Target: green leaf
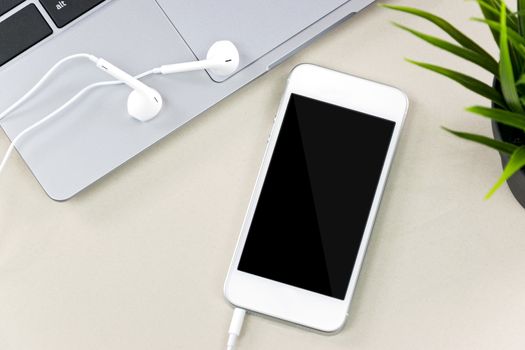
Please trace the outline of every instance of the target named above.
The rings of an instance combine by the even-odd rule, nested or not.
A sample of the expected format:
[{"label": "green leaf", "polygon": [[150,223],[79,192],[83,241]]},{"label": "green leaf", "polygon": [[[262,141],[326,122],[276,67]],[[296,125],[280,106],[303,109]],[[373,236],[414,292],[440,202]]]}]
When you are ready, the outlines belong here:
[{"label": "green leaf", "polygon": [[522,74],[518,80],[516,82],[517,87],[519,85],[524,85],[525,83],[525,74]]},{"label": "green leaf", "polygon": [[510,57],[508,37],[507,32],[508,32],[506,16],[506,7],[504,3],[502,3],[501,10],[501,19],[500,26],[501,24],[500,37],[500,64],[499,66],[501,87],[504,98],[511,110],[518,112],[522,112],[523,110],[516,88],[513,67]]},{"label": "green leaf", "polygon": [[492,108],[477,106],[465,109],[468,111],[477,114],[481,116],[486,117],[501,123],[507,125],[523,130],[525,130],[525,115],[521,114],[496,108]]},{"label": "green leaf", "polygon": [[509,143],[493,139],[485,136],[463,132],[452,130],[445,127],[441,127],[446,131],[458,137],[487,146],[500,152],[505,153],[510,155],[518,148],[516,145]]},{"label": "green leaf", "polygon": [[[491,6],[497,10],[498,14],[498,19],[499,17],[499,11],[502,5],[505,5],[503,0],[480,0],[491,4]],[[515,25],[517,30],[517,16],[509,9],[505,6],[507,18],[508,18],[512,21],[508,24]]]},{"label": "green leaf", "polygon": [[514,151],[511,156],[508,163],[503,172],[500,178],[488,193],[485,197],[485,199],[489,199],[500,187],[506,181],[523,167],[525,166],[525,146],[521,146]]},{"label": "green leaf", "polygon": [[488,56],[491,55],[475,42],[460,31],[458,29],[442,18],[425,11],[410,7],[392,5],[382,4],[383,7],[394,10],[399,11],[417,16],[427,20],[434,24],[443,30],[461,45],[464,47],[483,55]]},{"label": "green leaf", "polygon": [[[525,38],[523,37],[517,32],[509,28],[507,28],[508,39],[516,50],[517,50],[522,57],[525,57]],[[490,28],[494,30],[499,34],[501,30],[501,23],[478,18],[471,18],[472,20],[483,23],[487,24]]]},{"label": "green leaf", "polygon": [[451,70],[446,68],[430,64],[411,60],[407,59],[407,61],[411,63],[426,69],[442,75],[447,77],[455,81],[470,90],[484,97],[489,99],[500,106],[506,109],[506,104],[500,92],[488,85],[478,80],[456,71]]},{"label": "green leaf", "polygon": [[[518,27],[514,28],[508,27],[508,38],[511,44],[509,48],[509,55],[511,58],[511,62],[513,62],[513,70],[515,75],[521,74],[523,70],[523,66],[525,57],[525,50],[524,43],[525,39],[523,37],[519,32]],[[499,37],[501,29],[501,25],[499,19],[496,21],[476,18],[472,18],[473,20],[487,24],[490,28],[493,34],[496,38],[499,47]]]},{"label": "green leaf", "polygon": [[[500,20],[500,9],[502,5],[502,0],[477,0],[478,4],[479,4],[485,19],[499,24]],[[513,68],[515,75],[521,74],[523,69],[523,58],[525,54],[523,51],[518,48],[510,47],[509,52],[511,59],[514,64]],[[507,9],[507,16],[508,28],[514,32],[519,33],[519,29],[517,15],[512,13]],[[489,27],[495,40],[499,47],[499,30],[492,26]]]},{"label": "green leaf", "polygon": [[436,37],[422,33],[397,23],[394,23],[394,25],[412,34],[428,43],[469,61],[485,69],[497,77],[499,76],[499,70],[497,61],[491,56],[486,56],[466,48],[451,43]]},{"label": "green leaf", "polygon": [[[501,0],[477,0],[481,10],[486,20],[492,20],[490,21],[500,22],[500,16]],[[507,16],[509,19],[509,27],[517,32],[518,32],[518,27],[517,22],[511,15],[510,11],[507,11]],[[491,28],[492,33],[495,40],[498,45],[499,43],[499,33],[495,31],[495,30]]]},{"label": "green leaf", "polygon": [[525,34],[525,11],[522,10],[525,10],[525,0],[519,0],[517,1],[517,5],[518,13],[517,11],[519,32],[523,37]]}]

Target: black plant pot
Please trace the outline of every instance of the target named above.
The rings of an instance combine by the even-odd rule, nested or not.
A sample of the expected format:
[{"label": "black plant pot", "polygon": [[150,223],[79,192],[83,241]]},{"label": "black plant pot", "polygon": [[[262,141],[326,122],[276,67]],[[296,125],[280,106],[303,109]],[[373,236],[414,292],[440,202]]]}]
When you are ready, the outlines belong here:
[{"label": "black plant pot", "polygon": [[[511,143],[520,146],[525,144],[525,134],[523,131],[492,121],[492,128],[495,139]],[[507,180],[507,183],[512,193],[519,203],[525,208],[525,171],[523,167],[521,170],[515,173],[512,177]],[[503,168],[506,166],[509,160],[509,156],[500,152]]]},{"label": "black plant pot", "polygon": [[[495,139],[520,146],[525,145],[525,132],[521,130],[499,123],[492,121],[492,130]],[[521,206],[525,208],[525,168],[522,168],[511,177],[507,181],[509,188],[516,199],[521,205]],[[500,153],[503,169],[507,165],[509,158],[508,154]],[[500,91],[500,85],[498,80],[494,78],[493,87]],[[492,108],[497,108],[499,107],[492,102]]]}]

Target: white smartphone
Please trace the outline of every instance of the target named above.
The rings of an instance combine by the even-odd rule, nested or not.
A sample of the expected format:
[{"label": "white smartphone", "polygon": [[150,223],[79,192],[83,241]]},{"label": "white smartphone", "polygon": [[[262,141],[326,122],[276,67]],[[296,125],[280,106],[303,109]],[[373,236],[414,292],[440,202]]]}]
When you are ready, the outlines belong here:
[{"label": "white smartphone", "polygon": [[396,146],[408,107],[408,100],[405,94],[395,88],[310,64],[301,64],[292,71],[277,113],[264,157],[225,283],[225,296],[235,306],[325,332],[338,331],[345,322]]}]

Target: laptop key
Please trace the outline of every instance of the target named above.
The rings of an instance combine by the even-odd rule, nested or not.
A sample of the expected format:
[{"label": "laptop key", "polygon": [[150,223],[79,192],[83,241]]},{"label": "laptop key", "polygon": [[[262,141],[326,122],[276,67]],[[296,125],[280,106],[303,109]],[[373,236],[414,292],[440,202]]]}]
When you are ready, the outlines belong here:
[{"label": "laptop key", "polygon": [[48,36],[52,34],[52,30],[39,11],[34,4],[30,4],[6,19],[0,23],[0,66],[4,64],[28,49]]},{"label": "laptop key", "polygon": [[24,1],[25,0],[0,0],[0,16],[4,14],[18,5]]},{"label": "laptop key", "polygon": [[59,0],[61,1],[53,0],[40,0],[40,2],[54,22],[58,28],[61,28],[74,20],[106,0]]}]

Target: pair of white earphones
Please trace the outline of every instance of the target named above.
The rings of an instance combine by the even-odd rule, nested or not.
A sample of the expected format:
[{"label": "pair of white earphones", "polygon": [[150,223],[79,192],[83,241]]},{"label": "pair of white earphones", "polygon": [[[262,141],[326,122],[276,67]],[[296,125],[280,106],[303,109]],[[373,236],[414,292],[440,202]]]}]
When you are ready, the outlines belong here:
[{"label": "pair of white earphones", "polygon": [[[127,105],[128,113],[133,117],[141,121],[147,121],[157,116],[162,107],[162,98],[159,92],[143,83],[136,78],[123,71],[100,57],[99,59],[94,58],[97,67],[124,83],[133,89],[128,98]],[[239,54],[237,49],[233,43],[229,41],[218,41],[213,44],[208,51],[207,56],[205,60],[174,64],[166,65],[152,69],[152,74],[169,74],[206,69],[217,75],[223,76],[227,76],[233,73],[237,70],[239,63]]]},{"label": "pair of white earphones", "polygon": [[62,105],[37,122],[22,131],[13,139],[0,164],[0,173],[1,173],[15,145],[23,136],[53,118],[91,89],[102,86],[125,84],[132,89],[127,101],[127,111],[130,116],[142,122],[149,121],[158,115],[162,108],[163,100],[159,92],[138,80],[152,74],[169,74],[201,70],[208,70],[212,73],[219,76],[227,76],[233,74],[239,67],[239,53],[233,42],[222,40],[214,43],[209,49],[205,60],[165,65],[150,70],[135,76],[131,75],[112,64],[102,58],[98,58],[90,54],[76,54],[63,58],[47,71],[41,79],[25,94],[8,108],[0,114],[0,121],[24,102],[40,88],[44,83],[61,65],[68,61],[79,58],[86,58],[95,64],[98,68],[118,80],[94,83],[84,88]]}]

